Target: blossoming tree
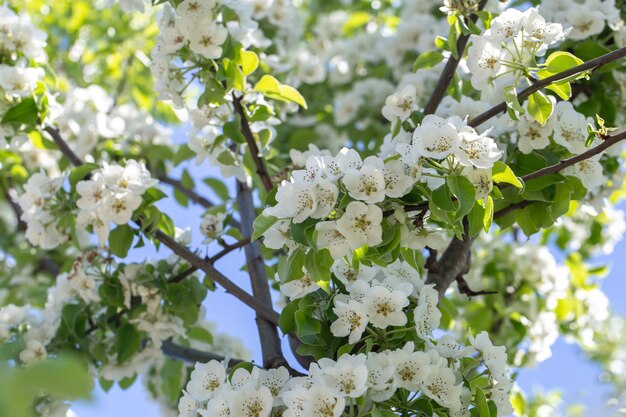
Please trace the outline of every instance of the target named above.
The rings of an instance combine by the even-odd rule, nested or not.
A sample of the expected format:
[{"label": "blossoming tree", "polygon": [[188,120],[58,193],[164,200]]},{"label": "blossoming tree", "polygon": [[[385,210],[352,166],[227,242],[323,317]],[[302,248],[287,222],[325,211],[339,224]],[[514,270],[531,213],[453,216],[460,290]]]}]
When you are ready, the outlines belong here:
[{"label": "blossoming tree", "polygon": [[[626,138],[625,4],[614,0],[491,1],[215,0],[76,0],[72,1],[10,0],[0,7],[0,187],[2,191],[0,253],[0,415],[65,416],[71,400],[88,394],[94,382],[107,391],[115,382],[125,389],[140,377],[165,416],[240,417],[527,416],[555,415],[548,398],[526,395],[514,384],[517,370],[547,359],[558,335],[565,335],[605,369],[617,405],[623,400],[626,320],[612,313],[597,281],[606,271],[593,256],[610,253],[624,230],[623,213],[613,207],[624,194],[621,141]],[[255,313],[262,362],[249,363],[249,352],[207,320],[202,304],[218,286]],[[224,273],[218,262],[243,252],[251,293]],[[190,231],[175,226],[192,204],[205,210]],[[153,247],[154,259],[132,262],[132,252],[142,247]],[[219,177],[205,175],[208,165],[220,171]]]}]

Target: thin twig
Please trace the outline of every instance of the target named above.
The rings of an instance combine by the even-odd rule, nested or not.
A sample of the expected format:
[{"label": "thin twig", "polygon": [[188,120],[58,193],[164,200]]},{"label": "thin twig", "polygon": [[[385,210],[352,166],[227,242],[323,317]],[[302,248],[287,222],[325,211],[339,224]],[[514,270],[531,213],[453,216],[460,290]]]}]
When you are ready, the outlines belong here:
[{"label": "thin twig", "polygon": [[522,200],[522,201],[510,205],[506,207],[501,209],[494,213],[493,218],[496,219],[500,218],[508,214],[513,211],[527,207],[527,206],[537,202],[538,201],[530,200]]},{"label": "thin twig", "polygon": [[256,167],[259,176],[266,191],[273,190],[274,186],[264,161],[261,155],[254,136],[250,128],[246,114],[241,102],[241,98],[239,98],[233,93],[232,95],[235,112],[240,116],[241,132],[245,139]]},{"label": "thin twig", "polygon": [[[424,115],[434,114],[446,93],[451,81],[453,78],[461,58],[463,55],[466,47],[469,40],[470,34],[462,34],[457,40],[456,50],[458,58],[450,55],[435,87],[424,109]],[[477,11],[483,10],[488,0],[482,0],[478,6]],[[473,13],[470,18],[473,24],[479,19],[477,14]]]},{"label": "thin twig", "polygon": [[[187,197],[191,201],[205,208],[209,208],[215,206],[212,202],[203,196],[202,196],[194,190],[187,187],[183,185],[181,181],[170,177],[166,175],[158,175],[157,177],[159,181],[171,186]],[[239,228],[241,226],[239,222],[231,217],[228,222],[232,227]]]},{"label": "thin twig", "polygon": [[58,129],[51,126],[46,126],[44,129],[52,138],[64,156],[66,156],[72,165],[77,166],[83,165],[82,159],[76,155],[73,151],[62,138]]},{"label": "thin twig", "polygon": [[[205,257],[204,260],[212,264],[213,264],[226,255],[232,251],[247,245],[250,243],[250,238],[244,238],[230,245],[224,245],[222,250],[216,254],[211,257]],[[189,276],[198,270],[198,267],[191,266],[179,274],[169,280],[170,283],[175,282],[180,282],[185,278]]]},{"label": "thin twig", "polygon": [[185,196],[190,200],[195,203],[205,208],[209,208],[214,206],[214,203],[213,203],[193,190],[183,185],[181,181],[167,176],[168,175],[158,175],[157,177],[159,181],[171,186]]},{"label": "thin twig", "polygon": [[497,291],[489,291],[485,290],[477,291],[472,290],[469,286],[463,275],[458,275],[456,278],[457,285],[460,292],[468,297],[470,297],[482,295],[497,294]]},{"label": "thin twig", "polygon": [[[545,87],[569,77],[591,69],[596,69],[626,56],[626,46],[577,66],[541,80],[528,87],[517,94],[518,100],[521,104],[527,97]],[[507,107],[507,103],[503,101],[474,118],[469,121],[468,125],[475,128],[495,116],[506,111]]]},{"label": "thin twig", "polygon": [[21,232],[26,231],[28,225],[22,219],[23,211],[20,206],[17,202],[17,195],[14,189],[3,187],[2,185],[3,193],[16,218],[17,226],[17,230]]},{"label": "thin twig", "polygon": [[525,182],[558,172],[577,163],[591,158],[601,153],[605,150],[626,138],[626,130],[618,134],[609,136],[599,145],[571,158],[565,159],[558,163],[541,169],[521,177]]}]

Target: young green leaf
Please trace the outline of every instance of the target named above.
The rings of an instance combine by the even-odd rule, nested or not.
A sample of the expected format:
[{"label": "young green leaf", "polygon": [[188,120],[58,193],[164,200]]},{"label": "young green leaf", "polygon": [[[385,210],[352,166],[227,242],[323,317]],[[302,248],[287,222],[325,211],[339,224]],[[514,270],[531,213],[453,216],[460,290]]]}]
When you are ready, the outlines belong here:
[{"label": "young green leaf", "polygon": [[257,240],[261,236],[273,225],[278,221],[278,217],[266,215],[261,214],[254,220],[253,225],[254,231],[251,240],[253,241]]},{"label": "young green leaf", "polygon": [[543,126],[547,121],[551,115],[553,110],[553,104],[551,100],[544,94],[538,91],[531,95],[528,99],[528,112],[539,124]]},{"label": "young green leaf", "polygon": [[440,52],[436,51],[430,51],[420,54],[414,62],[413,67],[413,71],[416,71],[420,69],[429,68],[433,67],[439,63],[443,60],[443,56]]},{"label": "young green leaf", "polygon": [[521,189],[524,186],[508,165],[500,161],[496,161],[492,169],[492,178],[495,183],[507,183]]},{"label": "young green leaf", "polygon": [[257,83],[254,87],[254,90],[260,92],[269,98],[279,100],[285,102],[294,102],[306,109],[307,105],[303,96],[294,88],[285,84],[280,83],[277,79],[270,75],[264,75]]}]

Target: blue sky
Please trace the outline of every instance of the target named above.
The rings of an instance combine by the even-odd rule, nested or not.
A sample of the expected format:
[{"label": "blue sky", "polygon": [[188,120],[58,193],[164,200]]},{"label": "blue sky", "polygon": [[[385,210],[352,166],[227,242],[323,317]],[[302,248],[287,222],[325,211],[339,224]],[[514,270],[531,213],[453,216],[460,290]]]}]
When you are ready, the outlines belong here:
[{"label": "blue sky", "polygon": [[[553,356],[532,369],[525,369],[520,374],[518,382],[526,392],[536,389],[546,390],[559,389],[564,392],[566,403],[577,402],[586,405],[588,409],[597,411],[603,408],[609,387],[598,382],[599,368],[585,359],[583,354],[578,347],[559,339],[552,349]],[[116,386],[106,393],[96,388],[93,401],[74,404],[72,408],[80,417],[111,417],[160,416],[159,407],[148,399],[148,395],[140,382],[136,382],[133,386],[125,391]],[[248,349],[254,353],[254,359],[261,362],[257,332],[252,311],[232,296],[218,289],[215,293],[209,294],[204,303],[208,319],[218,324],[218,330],[240,338]],[[623,277],[626,265],[626,240],[617,245],[613,254],[609,258],[600,259],[612,265],[611,273],[602,281],[602,288],[609,297],[613,310],[621,314],[626,314],[626,300],[623,296],[626,286]],[[191,227],[195,245],[201,242],[199,234],[199,219],[203,212],[201,208],[191,205],[185,210],[172,201],[163,200],[160,208],[171,216],[178,227]],[[238,269],[244,264],[243,252],[235,252],[217,262],[216,267],[243,288],[249,290],[248,276]],[[210,176],[219,177],[219,172],[205,164],[190,169],[195,179]],[[131,253],[132,261],[138,261],[155,256],[154,249],[147,246]],[[198,180],[198,189],[203,195],[212,196],[211,191]],[[157,257],[163,257],[170,254],[167,248],[162,248]],[[181,174],[177,169],[171,176],[176,177]],[[286,354],[290,350],[284,342]],[[626,204],[622,204],[622,209],[626,208]],[[178,140],[182,135],[176,134]]]}]

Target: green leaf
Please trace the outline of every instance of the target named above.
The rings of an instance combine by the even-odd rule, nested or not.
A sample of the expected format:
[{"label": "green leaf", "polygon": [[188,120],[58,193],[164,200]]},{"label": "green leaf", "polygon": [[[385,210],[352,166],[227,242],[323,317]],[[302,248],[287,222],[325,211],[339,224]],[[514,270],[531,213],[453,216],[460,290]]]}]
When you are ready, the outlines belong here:
[{"label": "green leaf", "polygon": [[475,404],[478,410],[478,417],[490,417],[490,412],[487,400],[484,393],[479,387],[476,387],[475,398]]},{"label": "green leaf", "polygon": [[254,241],[258,239],[271,227],[278,221],[278,217],[261,214],[254,221],[253,225],[254,231],[250,240]]},{"label": "green leaf", "polygon": [[531,95],[528,99],[528,112],[539,124],[543,126],[547,121],[551,115],[553,110],[553,105],[551,100],[544,94],[538,91]]},{"label": "green leaf", "polygon": [[281,83],[272,76],[270,75],[264,75],[257,83],[254,87],[254,90],[263,93],[266,97],[285,102],[294,102],[306,109],[307,105],[303,96],[293,87]]},{"label": "green leaf", "polygon": [[318,251],[311,249],[306,253],[304,266],[314,281],[330,281],[330,271],[333,263],[333,259],[329,251],[325,249]]},{"label": "green leaf", "polygon": [[145,191],[142,197],[144,206],[146,207],[151,205],[158,201],[163,199],[168,196],[161,190],[155,187],[151,187]]},{"label": "green leaf", "polygon": [[321,325],[320,321],[313,319],[310,315],[303,311],[300,310],[295,313],[295,317],[297,332],[298,337],[302,337],[310,335],[316,335],[320,333],[321,329]]},{"label": "green leaf", "polygon": [[504,100],[509,108],[516,112],[516,115],[523,115],[525,112],[525,110],[520,104],[517,97],[517,92],[514,86],[509,86],[504,88],[503,92],[504,96]]},{"label": "green leaf", "polygon": [[451,192],[457,199],[459,203],[459,208],[456,214],[456,220],[461,218],[470,212],[475,203],[475,190],[473,184],[466,178],[462,176],[452,175],[449,175],[446,180],[447,185]]},{"label": "green leaf", "polygon": [[439,63],[443,60],[443,55],[438,51],[428,51],[418,56],[413,65],[413,70],[414,72],[420,69],[429,68],[433,67]]},{"label": "green leaf", "polygon": [[558,83],[552,84],[546,87],[548,89],[554,92],[562,99],[567,101],[571,97],[572,91],[571,86],[569,82],[564,82],[566,83]]},{"label": "green leaf", "polygon": [[556,51],[549,56],[546,61],[546,69],[554,74],[559,73],[582,64],[584,63],[583,60],[568,52],[562,51]]},{"label": "green leaf", "polygon": [[247,51],[242,49],[240,52],[241,67],[244,77],[254,72],[258,67],[259,63],[259,59],[256,53],[252,51]]},{"label": "green leaf", "polygon": [[281,312],[278,324],[283,334],[291,333],[296,331],[296,327],[295,314],[299,308],[299,298],[290,302],[285,306]]},{"label": "green leaf", "polygon": [[526,236],[531,236],[539,230],[539,225],[535,222],[540,219],[534,218],[532,208],[533,204],[517,211],[516,216],[516,221]]},{"label": "green leaf", "polygon": [[524,186],[508,165],[500,161],[496,161],[492,169],[492,178],[495,183],[507,183],[521,189]]},{"label": "green leaf", "polygon": [[34,126],[37,122],[38,118],[38,108],[35,101],[31,96],[23,99],[17,104],[9,108],[2,117],[1,123],[8,123],[21,125],[22,124],[30,126]]},{"label": "green leaf", "polygon": [[301,278],[304,275],[303,268],[305,261],[305,255],[302,249],[297,249],[288,257],[282,257],[279,261],[277,272],[280,279],[281,283],[285,283],[291,281]]},{"label": "green leaf", "polygon": [[117,349],[117,363],[121,364],[131,357],[139,350],[141,342],[141,336],[139,332],[134,326],[129,323],[125,323],[118,329],[116,345]]},{"label": "green leaf", "polygon": [[80,181],[87,177],[92,171],[99,168],[99,166],[95,164],[91,163],[86,163],[82,165],[72,169],[69,176],[69,181],[72,193],[75,191],[76,184]]},{"label": "green leaf", "polygon": [[184,144],[179,147],[172,160],[172,163],[176,166],[180,164],[182,162],[192,158],[197,154],[189,148],[187,144]]},{"label": "green leaf", "polygon": [[203,181],[206,185],[210,187],[215,193],[219,197],[224,201],[229,199],[229,194],[227,186],[225,185],[223,181],[216,178],[207,177]]},{"label": "green leaf", "polygon": [[121,225],[112,230],[109,236],[109,246],[112,253],[117,256],[121,258],[125,258],[132,244],[134,237],[133,229],[127,225]]},{"label": "green leaf", "polygon": [[560,183],[556,185],[556,187],[553,202],[550,207],[550,211],[553,218],[557,218],[565,214],[569,211],[570,203],[571,199],[572,189],[570,185],[565,183]]},{"label": "green leaf", "polygon": [[187,334],[189,338],[203,342],[209,345],[213,345],[214,341],[212,334],[207,329],[197,326],[193,326]]}]

